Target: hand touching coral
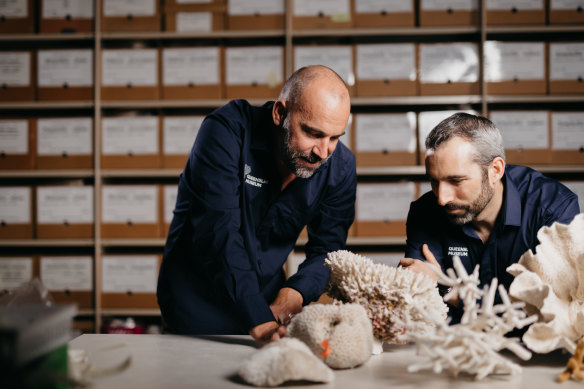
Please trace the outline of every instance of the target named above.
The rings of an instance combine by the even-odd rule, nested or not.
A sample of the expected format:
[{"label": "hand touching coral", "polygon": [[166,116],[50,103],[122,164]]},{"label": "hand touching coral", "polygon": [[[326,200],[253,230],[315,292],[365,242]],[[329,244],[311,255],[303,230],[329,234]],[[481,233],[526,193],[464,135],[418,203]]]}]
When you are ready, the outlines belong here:
[{"label": "hand touching coral", "polygon": [[257,343],[266,344],[286,336],[286,328],[294,314],[299,313],[302,309],[303,297],[299,292],[291,288],[281,288],[274,302],[269,306],[276,320],[259,324],[250,330],[250,334]]},{"label": "hand touching coral", "polygon": [[426,259],[426,262],[417,259],[409,258],[402,258],[400,261],[400,267],[407,268],[417,273],[422,273],[427,275],[431,278],[435,280],[439,279],[439,275],[433,270],[428,266],[434,266],[440,269],[440,266],[435,257],[428,247],[425,243],[422,248],[422,251]]},{"label": "hand touching coral", "polygon": [[303,296],[299,292],[291,288],[282,288],[274,301],[270,306],[274,316],[280,324],[285,326],[289,324],[290,320],[293,315],[302,311]]}]

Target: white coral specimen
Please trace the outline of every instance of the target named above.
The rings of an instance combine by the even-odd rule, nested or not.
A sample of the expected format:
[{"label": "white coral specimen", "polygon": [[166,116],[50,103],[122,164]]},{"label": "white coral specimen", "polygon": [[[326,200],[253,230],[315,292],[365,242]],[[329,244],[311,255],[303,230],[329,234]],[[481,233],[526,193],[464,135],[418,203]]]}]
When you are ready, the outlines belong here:
[{"label": "white coral specimen", "polygon": [[576,351],[576,343],[584,339],[584,214],[578,214],[569,225],[555,223],[550,227],[544,227],[539,230],[537,236],[540,243],[536,248],[536,255],[530,250],[523,254],[518,263],[512,265],[506,270],[516,277],[509,289],[511,296],[526,303],[526,310],[530,313],[539,315],[539,322],[532,325],[522,338],[525,343],[531,350],[540,353],[546,353],[559,348],[564,348],[572,354]]},{"label": "white coral specimen", "polygon": [[302,312],[295,315],[287,329],[287,336],[299,339],[308,345],[314,354],[318,356],[330,367],[336,369],[344,369],[356,367],[366,362],[370,357],[373,344],[372,327],[365,310],[361,305],[355,304],[332,305],[328,304],[313,304],[303,308]]},{"label": "white coral specimen", "polygon": [[[478,265],[471,276],[467,273],[459,258],[454,256],[453,263],[456,273],[452,269],[448,269],[449,277],[440,272],[441,277],[439,282],[452,287],[452,291],[446,296],[458,294],[464,302],[464,314],[460,324],[449,325],[430,310],[419,309],[420,314],[436,324],[434,331],[423,336],[415,333],[410,333],[408,339],[416,342],[418,355],[429,357],[429,361],[410,366],[409,371],[415,372],[420,370],[431,369],[437,373],[446,370],[455,377],[461,372],[469,373],[479,380],[490,374],[518,374],[522,371],[520,367],[498,354],[499,350],[508,349],[524,360],[529,359],[532,354],[519,345],[517,338],[506,338],[505,334],[515,328],[521,328],[532,323],[536,318],[527,318],[522,308],[524,303],[512,303],[503,287],[499,285],[498,290],[504,304],[494,305],[495,293],[497,289],[497,278],[493,279],[491,285],[482,290],[478,288]],[[482,304],[478,304],[477,299],[482,299]]]},{"label": "white coral specimen", "polygon": [[292,338],[284,338],[278,341],[273,342],[254,352],[250,357],[245,359],[241,365],[239,370],[239,374],[247,383],[257,386],[277,386],[288,381],[297,381],[304,380],[314,382],[319,382],[328,383],[334,381],[334,375],[333,371],[314,355],[307,345],[298,339]]},{"label": "white coral specimen", "polygon": [[[382,264],[375,264],[368,258],[343,250],[329,253],[325,263],[331,270],[331,276],[327,291],[330,296],[336,300],[345,303],[357,303],[365,307],[372,324],[375,337],[379,340],[393,343],[405,341],[406,330],[413,331],[423,334],[429,331],[435,324],[429,320],[417,310],[412,309],[413,305],[424,310],[432,308],[443,321],[446,317],[448,309],[439,295],[436,282],[426,275],[412,272],[406,269],[390,267]],[[406,328],[406,322],[411,324]]]}]

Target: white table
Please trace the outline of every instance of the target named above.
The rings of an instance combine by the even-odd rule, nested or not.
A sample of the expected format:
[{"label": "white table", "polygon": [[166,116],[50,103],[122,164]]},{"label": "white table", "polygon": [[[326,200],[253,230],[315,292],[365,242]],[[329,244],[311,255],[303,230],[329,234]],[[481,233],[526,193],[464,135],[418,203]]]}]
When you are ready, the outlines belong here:
[{"label": "white table", "polygon": [[[256,350],[256,346],[250,336],[213,336],[185,337],[169,335],[124,335],[84,334],[69,342],[69,349],[85,349],[95,368],[102,369],[119,364],[127,358],[131,358],[130,366],[125,370],[114,375],[100,377],[93,380],[92,388],[134,388],[138,389],[153,388],[245,388],[246,384],[237,375],[239,364]],[[335,381],[327,385],[303,384],[291,387],[366,389],[429,388],[433,389],[446,388],[523,388],[536,389],[559,388],[563,389],[584,388],[584,382],[567,381],[561,384],[556,383],[555,378],[564,368],[569,355],[556,352],[546,355],[536,355],[528,362],[520,361],[524,372],[518,376],[501,375],[488,377],[475,383],[470,376],[461,376],[457,379],[450,378],[446,373],[436,374],[428,371],[417,373],[407,373],[407,366],[425,359],[415,355],[415,347],[411,345],[385,345],[384,353],[373,357],[363,366],[353,369],[335,371]]]}]

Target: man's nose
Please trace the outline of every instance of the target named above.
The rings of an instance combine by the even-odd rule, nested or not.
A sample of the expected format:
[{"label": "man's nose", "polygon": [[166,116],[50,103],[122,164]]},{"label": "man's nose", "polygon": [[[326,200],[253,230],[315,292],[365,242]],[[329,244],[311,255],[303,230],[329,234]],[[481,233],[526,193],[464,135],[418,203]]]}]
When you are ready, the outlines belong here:
[{"label": "man's nose", "polygon": [[453,200],[453,191],[450,185],[444,183],[440,184],[441,183],[437,184],[435,193],[437,198],[438,203],[440,206],[444,206]]},{"label": "man's nose", "polygon": [[329,156],[330,152],[331,143],[329,138],[321,138],[314,148],[314,153],[320,157],[321,159],[325,159]]}]

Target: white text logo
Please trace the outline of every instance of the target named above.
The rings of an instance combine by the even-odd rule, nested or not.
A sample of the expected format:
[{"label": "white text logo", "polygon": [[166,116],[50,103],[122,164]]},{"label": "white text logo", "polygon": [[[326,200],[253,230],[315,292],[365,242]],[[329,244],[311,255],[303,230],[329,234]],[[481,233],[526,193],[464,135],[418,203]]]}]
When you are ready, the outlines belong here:
[{"label": "white text logo", "polygon": [[245,182],[250,185],[261,188],[264,185],[262,184],[266,184],[270,181],[261,178],[255,177],[250,174],[251,172],[251,168],[250,166],[246,164],[244,168]]},{"label": "white text logo", "polygon": [[464,247],[456,247],[450,246],[448,249],[448,255],[451,256],[455,256],[464,257],[468,256],[468,248]]}]

